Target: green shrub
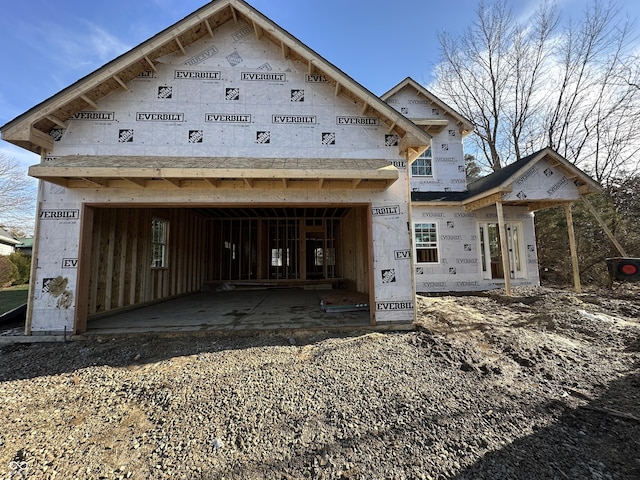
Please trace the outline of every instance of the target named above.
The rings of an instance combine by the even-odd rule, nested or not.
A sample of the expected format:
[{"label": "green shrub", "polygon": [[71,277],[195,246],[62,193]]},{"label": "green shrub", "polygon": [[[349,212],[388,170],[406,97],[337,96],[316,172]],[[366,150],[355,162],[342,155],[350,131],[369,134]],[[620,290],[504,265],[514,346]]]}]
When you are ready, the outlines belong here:
[{"label": "green shrub", "polygon": [[27,256],[19,252],[15,252],[10,254],[8,258],[14,264],[16,268],[16,272],[15,276],[12,280],[13,285],[18,285],[25,284],[29,283],[30,276],[31,262],[31,257]]},{"label": "green shrub", "polygon": [[11,285],[14,279],[17,274],[17,267],[10,261],[8,256],[0,256],[0,288]]}]

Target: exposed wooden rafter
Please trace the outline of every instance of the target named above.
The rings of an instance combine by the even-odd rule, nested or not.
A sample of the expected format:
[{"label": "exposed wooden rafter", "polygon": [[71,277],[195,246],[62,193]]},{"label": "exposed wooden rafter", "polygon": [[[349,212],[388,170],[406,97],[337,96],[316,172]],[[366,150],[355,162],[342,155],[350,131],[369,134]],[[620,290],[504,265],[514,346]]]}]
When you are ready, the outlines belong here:
[{"label": "exposed wooden rafter", "polygon": [[262,38],[263,34],[263,29],[259,25],[254,22],[252,22],[253,24],[254,31],[256,35],[256,37],[259,41]]},{"label": "exposed wooden rafter", "polygon": [[285,60],[288,58],[290,51],[289,47],[282,41],[281,44],[282,55]]},{"label": "exposed wooden rafter", "polygon": [[288,179],[284,178],[282,178],[283,188],[288,188]]},{"label": "exposed wooden rafter", "polygon": [[352,186],[355,190],[358,186],[362,181],[361,177],[360,179],[354,179],[352,182]]},{"label": "exposed wooden rafter", "polygon": [[318,188],[321,189],[323,188],[324,180],[325,179],[321,178],[319,179],[318,180]]},{"label": "exposed wooden rafter", "polygon": [[174,39],[179,48],[183,55],[186,55],[186,52],[184,47],[180,41],[178,37],[174,37]]},{"label": "exposed wooden rafter", "polygon": [[129,89],[126,85],[123,80],[118,77],[117,75],[113,75],[113,77],[112,77],[125,91],[129,91]]},{"label": "exposed wooden rafter", "polygon": [[218,188],[219,184],[219,180],[215,178],[211,178],[203,177],[204,181],[214,188]]},{"label": "exposed wooden rafter", "polygon": [[253,180],[248,178],[245,178],[243,179],[248,188],[253,188]]},{"label": "exposed wooden rafter", "polygon": [[214,35],[214,34],[208,19],[204,19],[204,22],[203,22],[211,38],[212,37],[213,39]]},{"label": "exposed wooden rafter", "polygon": [[313,63],[313,59],[309,59],[308,62],[308,75],[312,75],[314,71],[314,67],[315,68]]},{"label": "exposed wooden rafter", "polygon": [[63,129],[66,129],[67,127],[65,123],[64,122],[53,115],[47,115],[46,118],[57,125],[58,126]]},{"label": "exposed wooden rafter", "polygon": [[232,5],[229,5],[230,11],[231,9],[232,16],[234,20],[235,23],[238,23],[238,20],[236,12]]},{"label": "exposed wooden rafter", "polygon": [[340,82],[336,81],[335,89],[334,91],[334,95],[337,97],[339,95],[341,88]]},{"label": "exposed wooden rafter", "polygon": [[362,117],[366,113],[369,107],[369,105],[366,101],[363,103],[363,107],[361,113]]},{"label": "exposed wooden rafter", "polygon": [[80,95],[80,98],[92,108],[95,110],[98,110],[98,108],[97,104],[90,99],[85,95],[83,94],[84,95]]},{"label": "exposed wooden rafter", "polygon": [[158,73],[158,71],[154,63],[150,60],[148,56],[143,57],[154,72]]},{"label": "exposed wooden rafter", "polygon": [[393,121],[390,126],[388,130],[388,133],[390,133],[394,131],[396,125],[396,121]]}]

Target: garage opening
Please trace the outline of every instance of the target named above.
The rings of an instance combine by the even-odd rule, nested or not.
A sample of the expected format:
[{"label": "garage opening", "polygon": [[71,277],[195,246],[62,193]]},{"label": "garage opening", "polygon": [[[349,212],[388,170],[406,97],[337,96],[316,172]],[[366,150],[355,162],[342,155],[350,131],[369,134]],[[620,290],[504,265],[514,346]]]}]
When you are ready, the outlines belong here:
[{"label": "garage opening", "polygon": [[[107,316],[189,294],[234,290],[235,302],[240,292],[273,289],[318,290],[318,311],[323,296],[334,300],[339,293],[349,293],[357,304],[365,304],[369,323],[373,323],[370,272],[372,263],[369,206],[283,206],[279,205],[253,206],[237,207],[215,206],[148,208],[86,206],[82,233],[78,296],[76,315],[76,331],[80,334]],[[300,297],[301,307],[310,308],[309,299]],[[218,296],[216,302],[223,302],[223,296]]]}]

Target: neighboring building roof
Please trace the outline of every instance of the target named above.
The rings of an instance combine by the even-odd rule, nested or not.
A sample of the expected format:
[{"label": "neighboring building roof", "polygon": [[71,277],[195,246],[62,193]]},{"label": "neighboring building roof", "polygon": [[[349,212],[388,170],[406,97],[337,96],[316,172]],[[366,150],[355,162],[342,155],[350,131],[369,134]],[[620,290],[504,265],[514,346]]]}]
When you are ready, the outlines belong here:
[{"label": "neighboring building roof", "polygon": [[0,243],[6,244],[9,245],[16,245],[20,243],[20,241],[16,239],[9,233],[5,230],[1,228],[0,229]]},{"label": "neighboring building roof", "polygon": [[33,247],[34,239],[32,238],[22,238],[24,239],[20,239],[20,243],[16,244],[16,248],[24,249],[31,248]]},{"label": "neighboring building roof", "polygon": [[336,95],[345,95],[360,105],[362,114],[370,114],[378,117],[400,136],[400,149],[409,153],[410,157],[415,158],[429,146],[430,135],[318,54],[242,0],[214,0],[193,13],[24,113],[0,128],[4,140],[38,153],[43,149],[50,151],[54,145],[49,133],[54,128],[66,128],[66,121],[77,113],[89,108],[98,109],[97,102],[111,92],[121,89],[127,89],[126,83],[149,69],[156,69],[155,60],[165,55],[182,51],[185,55],[187,46],[207,36],[215,37],[215,28],[229,21],[242,21],[251,26],[256,36],[267,40],[281,48],[283,56],[306,64],[309,74],[323,75],[333,87]]},{"label": "neighboring building roof", "polygon": [[[394,95],[406,87],[414,88],[418,94],[422,95],[434,105],[435,105],[441,110],[455,119],[464,137],[465,136],[471,133],[474,129],[472,122],[452,108],[409,76],[380,97],[382,100],[386,101]],[[417,120],[411,119],[415,122]]]},{"label": "neighboring building roof", "polygon": [[[470,183],[466,191],[462,192],[411,192],[411,198],[412,202],[457,202],[466,205],[476,202],[486,197],[495,196],[511,190],[512,183],[535,164],[545,158],[555,162],[572,174],[580,184],[579,191],[582,196],[600,192],[603,188],[585,173],[549,147],[547,147],[506,166],[495,172]],[[519,201],[512,200],[508,203],[526,205],[531,202],[525,200]]]}]

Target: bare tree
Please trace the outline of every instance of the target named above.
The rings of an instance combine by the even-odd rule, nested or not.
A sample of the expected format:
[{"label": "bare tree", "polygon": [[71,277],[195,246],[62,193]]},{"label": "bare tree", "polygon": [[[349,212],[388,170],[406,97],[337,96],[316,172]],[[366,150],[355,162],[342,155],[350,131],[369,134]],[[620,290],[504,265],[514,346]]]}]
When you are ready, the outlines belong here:
[{"label": "bare tree", "polygon": [[604,183],[630,169],[638,153],[640,110],[640,69],[634,61],[632,27],[621,15],[615,4],[597,0],[589,4],[578,21],[568,23],[560,30],[560,16],[554,4],[543,3],[533,15],[521,24],[514,20],[505,0],[497,0],[491,8],[482,2],[478,8],[476,20],[463,35],[455,38],[447,34],[440,34],[442,59],[436,71],[435,91],[476,124],[476,147],[478,163],[494,170],[548,145]]},{"label": "bare tree", "polygon": [[33,227],[35,212],[36,194],[34,182],[20,166],[18,162],[13,159],[8,158],[4,155],[0,153],[0,204],[2,207],[0,210],[0,226],[8,230],[25,231],[30,231]]},{"label": "bare tree", "polygon": [[460,37],[456,38],[446,32],[439,34],[442,56],[442,60],[435,71],[438,79],[437,87],[459,112],[471,120],[476,125],[477,147],[483,152],[485,159],[483,165],[497,171],[501,166],[501,123],[511,68],[507,54],[513,33],[513,18],[504,0],[500,0],[492,9],[482,1],[478,6],[476,19],[468,30]]}]

